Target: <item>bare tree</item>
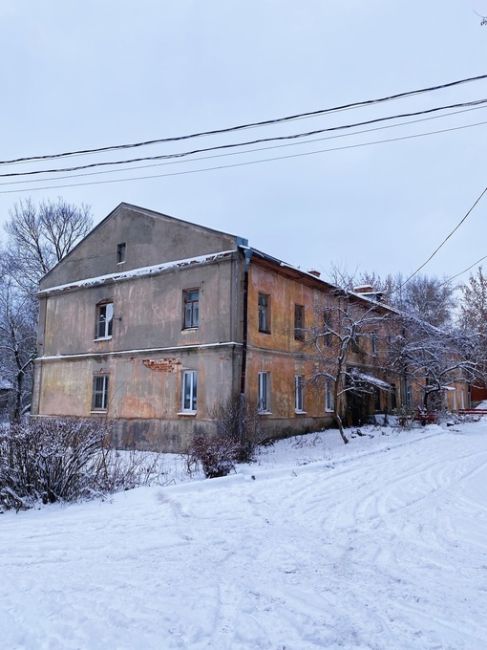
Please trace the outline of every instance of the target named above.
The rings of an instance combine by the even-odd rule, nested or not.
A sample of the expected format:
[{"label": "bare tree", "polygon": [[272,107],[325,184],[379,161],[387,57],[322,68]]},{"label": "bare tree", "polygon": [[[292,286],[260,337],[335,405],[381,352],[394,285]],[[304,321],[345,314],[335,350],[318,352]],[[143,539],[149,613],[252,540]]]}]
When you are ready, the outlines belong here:
[{"label": "bare tree", "polygon": [[6,255],[8,262],[10,275],[23,289],[31,292],[35,290],[40,279],[72,249],[74,245],[88,233],[92,225],[89,207],[83,205],[79,207],[68,203],[59,197],[56,201],[44,201],[37,206],[29,199],[16,203],[10,213],[10,218],[5,228],[8,237]]},{"label": "bare tree", "polygon": [[8,279],[0,280],[0,365],[1,375],[13,386],[14,400],[12,412],[12,420],[19,422],[24,411],[29,406],[31,387],[31,365],[35,355],[35,340],[36,306],[34,301],[30,295],[21,291]]},{"label": "bare tree", "polygon": [[472,339],[466,336],[459,328],[451,327],[438,328],[412,314],[403,313],[398,316],[399,325],[390,346],[391,367],[410,384],[415,383],[423,392],[423,407],[427,410],[431,408],[442,408],[443,393],[453,388],[450,384],[470,381],[478,371],[478,366],[472,355]]},{"label": "bare tree", "polygon": [[325,302],[316,306],[316,326],[310,331],[319,362],[316,363],[313,381],[330,381],[333,388],[333,398],[330,406],[343,442],[347,445],[348,439],[344,430],[344,415],[348,397],[354,396],[368,400],[378,390],[390,390],[390,385],[378,376],[387,372],[384,354],[384,339],[391,313],[378,305],[359,298],[342,289],[337,289]]},{"label": "bare tree", "polygon": [[460,302],[460,326],[464,332],[464,336],[469,338],[472,343],[472,354],[476,359],[478,370],[478,375],[477,379],[481,379],[485,382],[487,378],[487,278],[484,274],[481,266],[479,266],[475,274],[470,275],[468,281],[462,288],[462,296]]},{"label": "bare tree", "polygon": [[55,201],[45,201],[36,206],[30,199],[17,203],[10,213],[10,218],[5,227],[7,238],[4,250],[0,252],[0,368],[2,377],[13,384],[15,397],[11,417],[17,422],[29,405],[32,382],[32,364],[35,354],[35,335],[37,304],[36,293],[38,282],[59,261],[88,233],[92,224],[89,207],[83,205],[79,208],[59,198]]}]

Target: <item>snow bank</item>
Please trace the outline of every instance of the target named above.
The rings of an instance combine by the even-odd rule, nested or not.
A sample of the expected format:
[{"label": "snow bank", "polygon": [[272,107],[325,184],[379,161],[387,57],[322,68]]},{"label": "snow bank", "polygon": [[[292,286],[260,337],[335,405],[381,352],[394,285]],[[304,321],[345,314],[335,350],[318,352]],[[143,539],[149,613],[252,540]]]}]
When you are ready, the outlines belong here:
[{"label": "snow bank", "polygon": [[327,648],[403,650],[419,649],[480,650],[487,647],[485,568],[487,564],[487,424],[479,422],[443,430],[438,425],[406,432],[367,427],[355,433],[348,446],[341,445],[336,431],[285,440],[263,449],[256,464],[241,467],[238,474],[221,479],[187,482],[164,488],[142,488],[118,495],[111,501],[51,507],[16,515],[10,513],[0,516],[0,612],[1,646],[7,648],[173,649],[304,650]]}]

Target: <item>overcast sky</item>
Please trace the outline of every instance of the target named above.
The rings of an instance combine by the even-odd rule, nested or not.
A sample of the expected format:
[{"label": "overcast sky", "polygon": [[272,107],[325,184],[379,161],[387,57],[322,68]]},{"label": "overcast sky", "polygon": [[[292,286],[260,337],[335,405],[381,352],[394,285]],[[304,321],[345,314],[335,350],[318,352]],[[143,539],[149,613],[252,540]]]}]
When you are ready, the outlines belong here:
[{"label": "overcast sky", "polygon": [[[324,108],[487,73],[487,31],[474,11],[487,14],[486,0],[247,0],[243,1],[69,0],[30,2],[2,0],[0,5],[2,98],[0,104],[1,160],[178,135]],[[326,271],[333,262],[345,268],[408,273],[421,263],[464,214],[487,183],[486,164],[487,124],[430,136],[225,169],[151,179],[33,191],[33,188],[185,171],[397,137],[487,121],[487,108],[469,112],[371,133],[241,155],[64,180],[42,182],[0,186],[0,223],[4,222],[13,203],[30,195],[35,201],[62,196],[69,202],[90,204],[97,222],[122,200],[249,238],[250,244],[306,269],[313,267]],[[125,151],[124,157],[183,151],[189,148],[292,133],[487,97],[487,80],[457,88],[331,116],[295,121],[279,127],[243,131],[237,134]],[[487,198],[425,270],[438,275],[452,275],[487,253]],[[121,158],[113,153],[48,163],[54,167]],[[42,168],[31,163],[1,168],[2,173]]]}]

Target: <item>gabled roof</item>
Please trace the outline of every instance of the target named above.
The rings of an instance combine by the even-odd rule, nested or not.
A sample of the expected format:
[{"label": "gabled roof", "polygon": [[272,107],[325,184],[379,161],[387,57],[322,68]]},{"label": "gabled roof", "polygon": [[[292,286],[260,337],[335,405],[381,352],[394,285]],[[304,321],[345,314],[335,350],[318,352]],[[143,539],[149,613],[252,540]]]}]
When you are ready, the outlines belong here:
[{"label": "gabled roof", "polygon": [[72,248],[66,256],[61,259],[58,263],[43,276],[41,282],[51,274],[54,270],[74,253],[84,241],[98,230],[122,208],[126,208],[157,220],[169,220],[190,226],[199,230],[214,233],[214,234],[234,238],[238,245],[247,245],[249,241],[236,235],[204,226],[185,220],[125,202],[121,202],[103,219],[92,228],[89,233]]}]

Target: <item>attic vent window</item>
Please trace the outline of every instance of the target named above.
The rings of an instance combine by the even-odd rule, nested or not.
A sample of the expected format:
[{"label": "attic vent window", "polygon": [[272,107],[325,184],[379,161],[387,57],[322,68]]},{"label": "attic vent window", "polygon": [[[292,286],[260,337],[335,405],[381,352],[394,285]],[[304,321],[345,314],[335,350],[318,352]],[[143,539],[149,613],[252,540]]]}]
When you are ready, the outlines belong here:
[{"label": "attic vent window", "polygon": [[123,243],[119,243],[117,246],[117,263],[120,264],[125,262],[126,256],[126,244],[124,241]]}]

